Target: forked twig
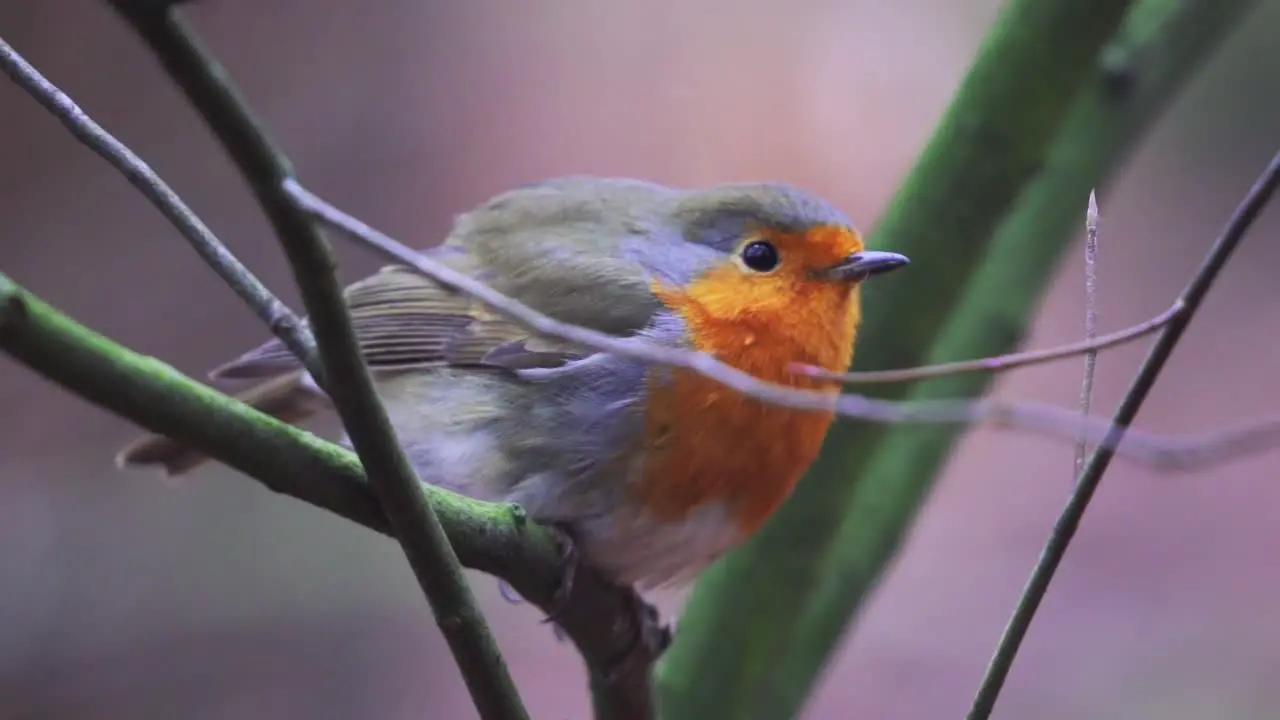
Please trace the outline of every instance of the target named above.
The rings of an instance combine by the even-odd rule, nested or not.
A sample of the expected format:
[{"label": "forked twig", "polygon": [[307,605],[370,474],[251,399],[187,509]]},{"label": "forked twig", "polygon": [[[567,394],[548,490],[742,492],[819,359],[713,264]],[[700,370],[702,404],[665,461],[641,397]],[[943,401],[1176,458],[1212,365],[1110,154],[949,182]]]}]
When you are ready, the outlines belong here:
[{"label": "forked twig", "polygon": [[[1095,340],[1097,335],[1098,298],[1097,285],[1097,261],[1099,217],[1095,191],[1090,191],[1086,216],[1086,234],[1085,257],[1085,338],[1086,342]],[[1086,351],[1079,404],[1081,416],[1089,416],[1098,354],[1096,350]],[[1079,440],[1076,445],[1073,477],[1078,477],[1084,467],[1088,446],[1084,440]]]},{"label": "forked twig", "polygon": [[94,121],[68,96],[50,82],[0,37],[0,67],[8,77],[61,122],[70,133],[127,179],[179,232],[200,256],[295,355],[308,370],[320,376],[320,365],[315,342],[309,327],[281,301],[276,298],[217,238],[168,185],[138,156]]},{"label": "forked twig", "polygon": [[[985,720],[989,718],[1021,644],[1097,488],[1114,455],[1114,443],[1106,442],[1098,446],[1081,474],[1046,543],[1000,640],[967,716],[967,720]],[[1108,441],[1125,433],[1125,429],[1134,419],[1198,307],[1247,231],[1280,185],[1280,153],[1277,153],[1234,212],[1221,235],[1181,296],[1187,310],[1164,329],[1139,370],[1114,417],[1115,428],[1107,437]]]}]

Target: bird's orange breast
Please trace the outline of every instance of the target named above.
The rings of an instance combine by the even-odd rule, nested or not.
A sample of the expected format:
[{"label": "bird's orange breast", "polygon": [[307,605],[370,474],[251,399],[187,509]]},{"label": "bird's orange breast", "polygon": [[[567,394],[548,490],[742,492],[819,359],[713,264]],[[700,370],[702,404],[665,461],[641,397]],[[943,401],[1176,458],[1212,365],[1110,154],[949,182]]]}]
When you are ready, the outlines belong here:
[{"label": "bird's orange breast", "polygon": [[[646,449],[643,474],[637,487],[642,504],[658,518],[677,522],[692,510],[712,502],[724,502],[744,536],[754,532],[776,510],[815,459],[834,417],[832,412],[794,410],[751,399],[719,383],[688,371],[656,368],[650,372],[665,374],[665,382],[654,375],[645,407]],[[834,384],[795,375],[786,368],[796,361],[843,372],[850,364],[858,309],[856,290],[829,284],[780,287],[754,294],[736,284],[737,268],[728,267],[709,274],[685,289],[656,286],[655,291],[665,305],[684,320],[692,346],[760,379],[801,388],[838,390]]]}]

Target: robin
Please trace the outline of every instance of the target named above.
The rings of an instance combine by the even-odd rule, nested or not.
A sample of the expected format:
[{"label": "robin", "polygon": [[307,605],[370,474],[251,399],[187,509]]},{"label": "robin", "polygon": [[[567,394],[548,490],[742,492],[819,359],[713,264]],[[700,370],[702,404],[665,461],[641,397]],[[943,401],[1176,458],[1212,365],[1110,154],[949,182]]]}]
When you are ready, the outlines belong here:
[{"label": "robin", "polygon": [[[465,296],[404,267],[391,266],[347,287],[346,298],[360,347],[399,438],[421,480],[477,498],[520,504],[530,517],[565,529],[583,559],[620,584],[645,589],[687,582],[707,565],[754,533],[781,504],[816,457],[834,413],[796,410],[757,401],[693,372],[642,363],[534,335]],[[846,216],[823,200],[785,183],[732,184],[686,191],[638,180],[567,177],[530,184],[498,195],[457,219],[447,240],[425,253],[554,318],[642,342],[696,349],[765,381],[836,393],[837,384],[788,372],[789,363],[804,363],[835,371],[848,370],[859,316],[859,283],[906,264],[904,255],[868,250]],[[325,395],[281,343],[273,340],[212,371],[212,379],[258,381],[238,398],[285,422],[298,423],[329,407]],[[158,466],[173,476],[190,471],[204,459],[196,451],[164,437],[147,435],[124,448],[117,459],[121,466]]]}]

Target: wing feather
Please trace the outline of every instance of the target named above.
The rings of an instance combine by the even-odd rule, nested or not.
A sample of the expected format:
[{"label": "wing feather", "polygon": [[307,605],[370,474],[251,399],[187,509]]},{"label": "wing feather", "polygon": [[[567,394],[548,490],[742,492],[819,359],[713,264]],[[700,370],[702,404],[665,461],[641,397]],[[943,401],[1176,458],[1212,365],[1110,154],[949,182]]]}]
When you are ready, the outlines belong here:
[{"label": "wing feather", "polygon": [[[532,335],[521,326],[494,315],[481,304],[404,267],[392,266],[350,286],[345,293],[355,333],[366,362],[373,372],[392,373],[438,366],[468,367],[507,370],[557,366],[590,353]],[[273,339],[209,373],[213,379],[258,379],[295,371],[299,366],[296,359],[279,340]]]}]

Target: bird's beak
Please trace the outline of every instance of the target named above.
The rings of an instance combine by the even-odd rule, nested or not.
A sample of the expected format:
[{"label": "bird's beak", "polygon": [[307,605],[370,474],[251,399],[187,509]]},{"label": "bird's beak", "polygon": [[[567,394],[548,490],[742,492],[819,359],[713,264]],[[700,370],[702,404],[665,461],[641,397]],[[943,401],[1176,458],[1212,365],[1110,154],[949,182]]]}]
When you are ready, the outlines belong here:
[{"label": "bird's beak", "polygon": [[848,283],[860,282],[871,276],[885,273],[908,264],[910,260],[905,256],[894,252],[864,250],[853,254],[835,265],[820,271],[821,276],[829,280]]}]

